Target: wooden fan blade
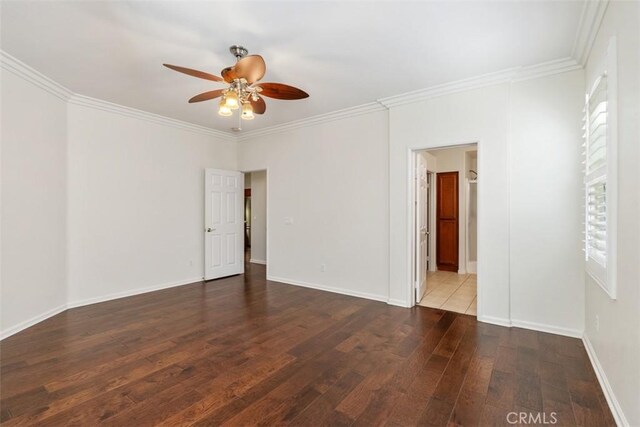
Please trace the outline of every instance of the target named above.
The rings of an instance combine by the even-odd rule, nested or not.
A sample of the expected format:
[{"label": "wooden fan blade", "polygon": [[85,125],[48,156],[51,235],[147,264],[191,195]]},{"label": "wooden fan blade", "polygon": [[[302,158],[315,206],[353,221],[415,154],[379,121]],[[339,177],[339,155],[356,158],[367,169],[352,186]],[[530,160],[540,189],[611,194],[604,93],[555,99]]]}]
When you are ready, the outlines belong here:
[{"label": "wooden fan blade", "polygon": [[238,77],[235,71],[234,67],[227,67],[221,71],[221,74],[225,82],[230,83],[234,82],[232,81],[238,78]]},{"label": "wooden fan blade", "polygon": [[250,99],[250,102],[252,106],[254,114],[263,114],[266,110],[266,104],[263,98],[259,97],[257,101],[252,101],[254,100]]},{"label": "wooden fan blade", "polygon": [[262,90],[260,93],[261,95],[277,99],[288,100],[292,100],[301,99],[309,97],[310,95],[300,89],[288,85],[277,83],[261,83],[258,85]]},{"label": "wooden fan blade", "polygon": [[250,55],[242,58],[232,67],[234,70],[237,78],[243,78],[250,84],[260,80],[264,75],[266,71],[266,65],[263,58],[259,55]]},{"label": "wooden fan blade", "polygon": [[178,66],[167,64],[162,64],[166,67],[179,72],[196,77],[213,81],[222,82],[223,80],[222,78],[211,74],[196,70]]},{"label": "wooden fan blade", "polygon": [[191,98],[188,102],[191,103],[199,102],[213,99],[222,96],[225,90],[226,89],[218,89],[220,90],[215,90],[202,93]]}]

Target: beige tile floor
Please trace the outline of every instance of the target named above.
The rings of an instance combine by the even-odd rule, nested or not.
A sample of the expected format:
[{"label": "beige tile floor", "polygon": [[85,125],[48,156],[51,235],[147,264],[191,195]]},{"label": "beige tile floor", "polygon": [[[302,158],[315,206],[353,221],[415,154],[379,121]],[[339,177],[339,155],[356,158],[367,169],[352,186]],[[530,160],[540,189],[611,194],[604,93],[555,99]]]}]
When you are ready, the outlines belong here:
[{"label": "beige tile floor", "polygon": [[427,289],[419,305],[434,308],[473,315],[477,315],[477,276],[474,274],[460,274],[452,272],[440,271],[428,272],[427,277]]}]

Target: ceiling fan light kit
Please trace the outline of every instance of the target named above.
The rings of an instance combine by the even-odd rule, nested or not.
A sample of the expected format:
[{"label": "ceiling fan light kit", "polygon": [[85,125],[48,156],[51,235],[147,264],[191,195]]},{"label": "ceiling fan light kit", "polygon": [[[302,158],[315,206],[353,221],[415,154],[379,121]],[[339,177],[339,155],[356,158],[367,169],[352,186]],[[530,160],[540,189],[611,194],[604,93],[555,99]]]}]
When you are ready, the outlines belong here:
[{"label": "ceiling fan light kit", "polygon": [[239,98],[236,92],[232,90],[228,90],[223,97],[227,106],[232,110],[237,110],[239,107]]},{"label": "ceiling fan light kit", "polygon": [[188,103],[205,101],[221,97],[218,106],[218,115],[226,117],[233,115],[233,110],[240,110],[240,117],[245,120],[254,120],[254,114],[263,114],[266,110],[266,104],[262,96],[284,100],[293,100],[307,98],[308,94],[300,89],[288,85],[277,83],[259,83],[266,71],[266,65],[263,58],[259,55],[248,55],[248,50],[242,46],[234,45],[228,49],[236,59],[236,64],[223,69],[220,77],[205,72],[168,64],[162,64],[167,68],[199,78],[227,84],[227,88],[202,93],[191,98]]},{"label": "ceiling fan light kit", "polygon": [[247,120],[253,120],[254,118],[253,109],[250,103],[245,103],[247,104],[243,104],[242,109],[241,118]]},{"label": "ceiling fan light kit", "polygon": [[232,115],[233,113],[231,109],[226,103],[225,98],[222,98],[219,103],[219,108],[218,113],[219,115],[227,117]]}]

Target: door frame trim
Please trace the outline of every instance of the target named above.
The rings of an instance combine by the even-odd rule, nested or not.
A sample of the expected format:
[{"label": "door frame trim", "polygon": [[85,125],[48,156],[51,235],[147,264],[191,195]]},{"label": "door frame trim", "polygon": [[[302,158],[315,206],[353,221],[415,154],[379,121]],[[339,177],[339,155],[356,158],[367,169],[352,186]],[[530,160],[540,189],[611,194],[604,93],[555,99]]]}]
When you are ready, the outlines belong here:
[{"label": "door frame trim", "polygon": [[[478,153],[478,170],[484,170],[484,161],[482,147],[484,146],[481,138],[476,138],[468,141],[463,141],[455,143],[428,144],[424,142],[407,148],[407,158],[408,172],[406,178],[406,187],[409,198],[407,220],[409,224],[414,224],[415,218],[415,194],[414,190],[415,180],[415,172],[416,156],[418,152],[440,149],[460,148],[475,145]],[[406,266],[408,281],[407,286],[409,298],[409,308],[417,305],[414,288],[415,284],[415,252],[416,242],[413,227],[409,226],[406,231],[408,239],[407,256],[408,262]],[[482,278],[480,274],[482,270],[483,261],[482,252],[479,244],[478,246],[477,257],[477,318],[482,318],[484,311],[484,303],[482,293]],[[484,193],[484,181],[479,181],[477,191],[477,210],[481,213],[482,197]],[[484,222],[478,214],[477,224],[478,230]]]}]

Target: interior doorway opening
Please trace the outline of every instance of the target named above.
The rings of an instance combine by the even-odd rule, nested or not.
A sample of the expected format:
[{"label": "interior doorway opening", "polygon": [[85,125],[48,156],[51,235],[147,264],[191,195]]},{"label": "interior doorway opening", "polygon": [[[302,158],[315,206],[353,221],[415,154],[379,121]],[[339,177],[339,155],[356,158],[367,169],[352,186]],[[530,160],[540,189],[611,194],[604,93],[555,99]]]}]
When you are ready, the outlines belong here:
[{"label": "interior doorway opening", "polygon": [[414,304],[472,315],[477,315],[477,211],[478,195],[477,186],[479,174],[478,165],[478,144],[470,144],[411,151],[412,167],[411,191],[412,199],[412,279],[414,294]]},{"label": "interior doorway opening", "polygon": [[267,265],[267,170],[260,170],[258,171],[245,172],[244,209],[245,261],[250,263]]}]

